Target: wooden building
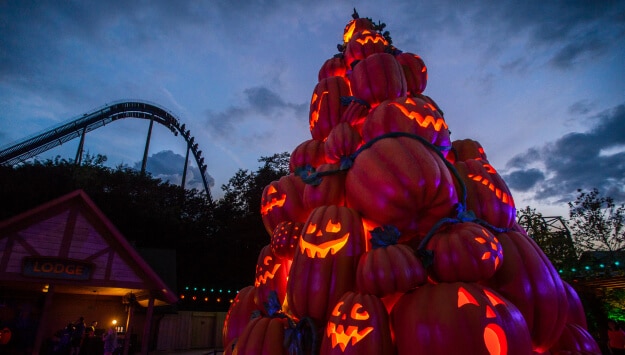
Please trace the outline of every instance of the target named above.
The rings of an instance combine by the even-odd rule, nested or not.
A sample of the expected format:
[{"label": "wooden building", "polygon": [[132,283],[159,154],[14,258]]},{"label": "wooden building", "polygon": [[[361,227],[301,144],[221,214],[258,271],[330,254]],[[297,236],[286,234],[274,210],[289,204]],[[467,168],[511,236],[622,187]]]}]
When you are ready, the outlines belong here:
[{"label": "wooden building", "polygon": [[[128,334],[134,336],[141,349],[141,354],[148,354],[148,340],[155,337],[152,322],[155,307],[177,303],[177,296],[137,252],[84,192],[78,190],[11,218],[0,222],[0,329],[7,326],[12,332],[11,346],[37,354],[53,339],[54,332],[83,316],[87,324],[95,320],[103,330],[114,324],[122,337]],[[137,317],[135,309],[141,305],[141,314]],[[129,342],[125,342],[124,353],[128,353]]]}]

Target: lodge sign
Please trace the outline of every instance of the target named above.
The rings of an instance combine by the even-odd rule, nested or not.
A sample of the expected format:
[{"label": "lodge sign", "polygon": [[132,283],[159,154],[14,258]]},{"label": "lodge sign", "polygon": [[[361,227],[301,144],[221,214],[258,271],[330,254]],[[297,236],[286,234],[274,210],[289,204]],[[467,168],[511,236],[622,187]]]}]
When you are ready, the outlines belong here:
[{"label": "lodge sign", "polygon": [[46,278],[72,280],[89,280],[93,272],[94,266],[93,264],[79,260],[47,257],[25,257],[23,260],[22,272],[23,276]]}]

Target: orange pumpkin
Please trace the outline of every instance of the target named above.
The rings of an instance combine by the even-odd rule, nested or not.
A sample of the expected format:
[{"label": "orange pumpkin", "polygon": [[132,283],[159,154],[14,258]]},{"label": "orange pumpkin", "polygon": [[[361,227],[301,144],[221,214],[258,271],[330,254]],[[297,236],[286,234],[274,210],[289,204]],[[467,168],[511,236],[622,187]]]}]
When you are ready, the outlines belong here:
[{"label": "orange pumpkin", "polygon": [[391,54],[385,53],[375,53],[360,61],[354,67],[350,77],[352,92],[354,96],[367,102],[371,107],[375,107],[381,102],[386,100],[398,98],[406,95],[407,84],[401,66]]},{"label": "orange pumpkin", "polygon": [[322,80],[315,86],[310,103],[309,118],[309,125],[312,138],[323,142],[334,126],[339,123],[342,115],[346,108],[342,103],[341,98],[351,96],[351,91],[348,83],[345,78],[338,76],[333,76]]},{"label": "orange pumpkin", "polygon": [[305,208],[302,201],[305,184],[299,176],[291,174],[280,178],[280,179],[272,182],[264,188],[261,198],[261,216],[265,227],[270,236],[279,223],[283,221],[304,222],[308,215],[309,210]]}]

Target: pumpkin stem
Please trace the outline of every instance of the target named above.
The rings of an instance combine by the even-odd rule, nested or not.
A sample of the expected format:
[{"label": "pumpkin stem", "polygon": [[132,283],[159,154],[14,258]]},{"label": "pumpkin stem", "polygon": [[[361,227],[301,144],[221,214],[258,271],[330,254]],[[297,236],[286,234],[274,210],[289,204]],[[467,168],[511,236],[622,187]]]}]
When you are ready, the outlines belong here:
[{"label": "pumpkin stem", "polygon": [[304,317],[296,324],[290,320],[289,327],[285,331],[284,346],[287,348],[290,355],[314,354],[318,353],[318,339],[316,326],[310,317]]},{"label": "pumpkin stem", "polygon": [[375,228],[370,232],[371,236],[371,240],[372,248],[375,249],[388,246],[397,244],[400,238],[401,233],[395,226],[391,225],[383,225],[385,226]]},{"label": "pumpkin stem", "polygon": [[359,15],[355,7],[353,10],[352,18],[354,19],[358,19],[359,17]]}]

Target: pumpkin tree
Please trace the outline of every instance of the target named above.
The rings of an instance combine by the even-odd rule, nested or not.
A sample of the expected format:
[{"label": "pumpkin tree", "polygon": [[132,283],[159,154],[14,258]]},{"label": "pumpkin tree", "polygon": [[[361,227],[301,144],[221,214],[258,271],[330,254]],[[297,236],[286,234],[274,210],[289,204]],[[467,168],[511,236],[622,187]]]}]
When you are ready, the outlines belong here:
[{"label": "pumpkin tree", "polygon": [[469,353],[486,355],[577,352],[600,353],[598,345],[588,333],[582,308],[574,289],[562,281],[545,254],[515,221],[515,205],[509,188],[488,160],[482,144],[470,139],[453,141],[443,112],[432,98],[423,94],[428,82],[427,66],[421,56],[395,48],[385,24],[360,17],[356,11],[343,31],[343,42],[336,47],[340,52],[325,61],[318,72],[318,82],[312,90],[309,114],[310,138],[292,149],[289,174],[268,185],[263,192],[260,210],[268,234],[266,247],[259,254],[254,284],[244,288],[229,312],[224,328],[224,342],[234,354],[250,354],[270,343],[274,352],[297,354],[445,354]]}]

